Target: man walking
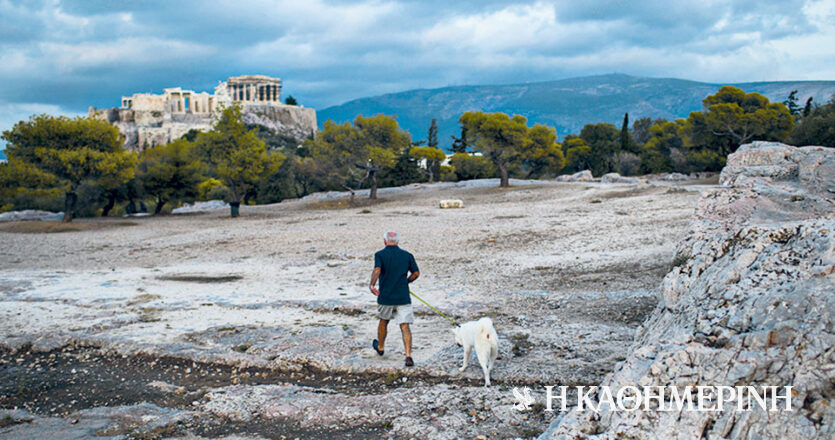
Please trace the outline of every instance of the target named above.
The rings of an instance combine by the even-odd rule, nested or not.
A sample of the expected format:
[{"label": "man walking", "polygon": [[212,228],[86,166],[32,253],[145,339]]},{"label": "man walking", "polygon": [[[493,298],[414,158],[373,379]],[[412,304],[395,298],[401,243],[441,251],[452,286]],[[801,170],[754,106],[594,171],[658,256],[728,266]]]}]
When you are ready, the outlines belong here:
[{"label": "man walking", "polygon": [[[379,356],[383,356],[388,322],[393,319],[400,327],[405,348],[405,364],[408,368],[414,365],[411,355],[411,338],[410,325],[414,320],[409,290],[409,284],[419,278],[419,269],[412,254],[398,247],[399,238],[397,232],[387,232],[384,236],[385,248],[375,253],[375,262],[371,278],[370,289],[377,298],[379,319],[378,328],[378,339],[373,340],[372,346]],[[379,278],[379,291],[375,286]]]}]

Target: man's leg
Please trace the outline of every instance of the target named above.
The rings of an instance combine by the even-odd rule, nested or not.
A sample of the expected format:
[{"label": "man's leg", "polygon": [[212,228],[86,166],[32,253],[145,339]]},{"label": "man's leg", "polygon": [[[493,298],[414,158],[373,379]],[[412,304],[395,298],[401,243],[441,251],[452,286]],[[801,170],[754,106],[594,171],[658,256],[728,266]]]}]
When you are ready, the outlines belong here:
[{"label": "man's leg", "polygon": [[387,328],[388,320],[380,319],[378,325],[378,348],[381,352],[384,350],[386,335],[387,337]]},{"label": "man's leg", "polygon": [[411,357],[412,339],[410,329],[410,325],[407,323],[401,323],[400,327],[402,334],[405,350],[405,357]]}]

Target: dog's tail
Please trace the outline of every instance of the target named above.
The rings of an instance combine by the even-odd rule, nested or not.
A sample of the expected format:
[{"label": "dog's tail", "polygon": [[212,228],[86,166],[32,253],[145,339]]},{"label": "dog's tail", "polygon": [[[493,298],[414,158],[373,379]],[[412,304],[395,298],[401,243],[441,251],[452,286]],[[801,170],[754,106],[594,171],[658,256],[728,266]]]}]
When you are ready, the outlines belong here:
[{"label": "dog's tail", "polygon": [[490,318],[482,318],[477,322],[476,335],[476,345],[486,345],[485,349],[490,354],[491,362],[498,352],[497,347],[498,343],[496,331]]}]

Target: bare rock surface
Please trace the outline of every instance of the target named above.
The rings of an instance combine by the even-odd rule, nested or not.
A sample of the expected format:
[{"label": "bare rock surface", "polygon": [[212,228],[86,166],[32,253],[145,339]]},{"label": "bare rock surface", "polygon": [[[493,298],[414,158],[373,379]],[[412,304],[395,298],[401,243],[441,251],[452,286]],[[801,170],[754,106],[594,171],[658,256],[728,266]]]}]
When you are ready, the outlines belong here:
[{"label": "bare rock surface", "polygon": [[560,181],[567,182],[586,182],[593,181],[594,178],[590,170],[585,170],[569,175],[563,175],[556,178]]},{"label": "bare rock surface", "polygon": [[699,202],[690,234],[678,245],[672,269],[661,283],[659,305],[639,330],[625,360],[600,385],[616,386],[793,386],[792,411],[740,411],[729,405],[722,411],[615,411],[608,409],[600,412],[572,410],[539,438],[544,439],[600,438],[668,439],[715,438],[744,439],[831,439],[835,434],[835,335],[832,318],[835,307],[835,210],[832,187],[835,182],[835,150],[821,147],[797,148],[781,144],[760,142],[746,145],[730,156],[719,180],[724,186],[706,194]]},{"label": "bare rock surface", "polygon": [[39,210],[24,210],[20,211],[12,211],[0,213],[0,222],[19,221],[28,221],[32,220],[41,221],[54,221],[61,220],[63,216],[63,212],[55,212]]},{"label": "bare rock surface", "polygon": [[600,182],[605,183],[623,183],[632,184],[639,183],[639,179],[636,177],[632,177],[622,176],[617,173],[608,173],[601,176]]},{"label": "bare rock surface", "polygon": [[[220,210],[181,216],[136,218],[128,226],[50,234],[0,232],[5,252],[0,253],[0,359],[0,372],[10,387],[6,402],[27,402],[15,393],[18,385],[65,377],[62,369],[33,361],[73,347],[84,346],[97,366],[123,369],[121,358],[147,366],[168,364],[205,373],[237,369],[207,384],[188,385],[196,372],[163,378],[134,371],[124,378],[143,377],[119,396],[169,393],[154,404],[197,412],[209,425],[191,433],[198,438],[219,438],[233,434],[277,438],[270,426],[292,425],[302,438],[315,435],[303,423],[315,423],[318,413],[306,405],[301,412],[275,412],[272,420],[261,411],[299,402],[335,407],[322,438],[385,438],[385,432],[396,438],[453,438],[442,427],[491,438],[532,438],[544,430],[555,414],[511,412],[513,386],[551,384],[588,385],[599,383],[626,354],[636,328],[657,304],[655,289],[669,268],[677,244],[685,234],[701,191],[712,186],[680,184],[678,189],[660,185],[511,181],[511,189],[499,189],[497,180],[428,184],[380,190],[380,201],[349,203],[348,193],[321,194],[273,205],[243,207],[237,220]],[[423,275],[412,288],[427,301],[460,321],[490,316],[496,325],[502,357],[493,372],[494,386],[485,391],[477,364],[459,374],[462,350],[455,345],[448,322],[417,302],[413,329],[415,368],[405,369],[399,332],[392,326],[385,356],[379,358],[369,347],[376,334],[375,299],[367,290],[374,252],[382,246],[382,234],[389,229],[400,232],[402,246],[415,254]],[[379,422],[366,430],[347,420],[362,411],[366,418],[373,408]],[[80,407],[54,386],[38,399]],[[224,409],[259,401],[249,422]],[[463,199],[464,209],[438,210],[439,199]],[[89,410],[102,404],[98,400],[80,408]],[[348,402],[353,398],[368,405],[360,407]]]},{"label": "bare rock surface", "polygon": [[5,424],[0,426],[0,437],[12,439],[75,439],[94,438],[99,439],[154,438],[164,431],[165,427],[192,417],[194,412],[162,408],[152,404],[142,403],[137,405],[94,408],[71,413],[64,417],[45,417],[22,410],[0,410],[0,420],[6,420]]}]

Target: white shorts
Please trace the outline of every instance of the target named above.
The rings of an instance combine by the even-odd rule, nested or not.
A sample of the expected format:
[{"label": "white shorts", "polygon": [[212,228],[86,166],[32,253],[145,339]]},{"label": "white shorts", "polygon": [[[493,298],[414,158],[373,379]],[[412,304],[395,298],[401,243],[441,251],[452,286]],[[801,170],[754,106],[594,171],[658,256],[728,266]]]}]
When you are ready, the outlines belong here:
[{"label": "white shorts", "polygon": [[404,305],[378,305],[378,315],[380,319],[392,321],[393,320],[397,324],[410,324],[414,322],[413,308],[411,304],[406,304]]}]

